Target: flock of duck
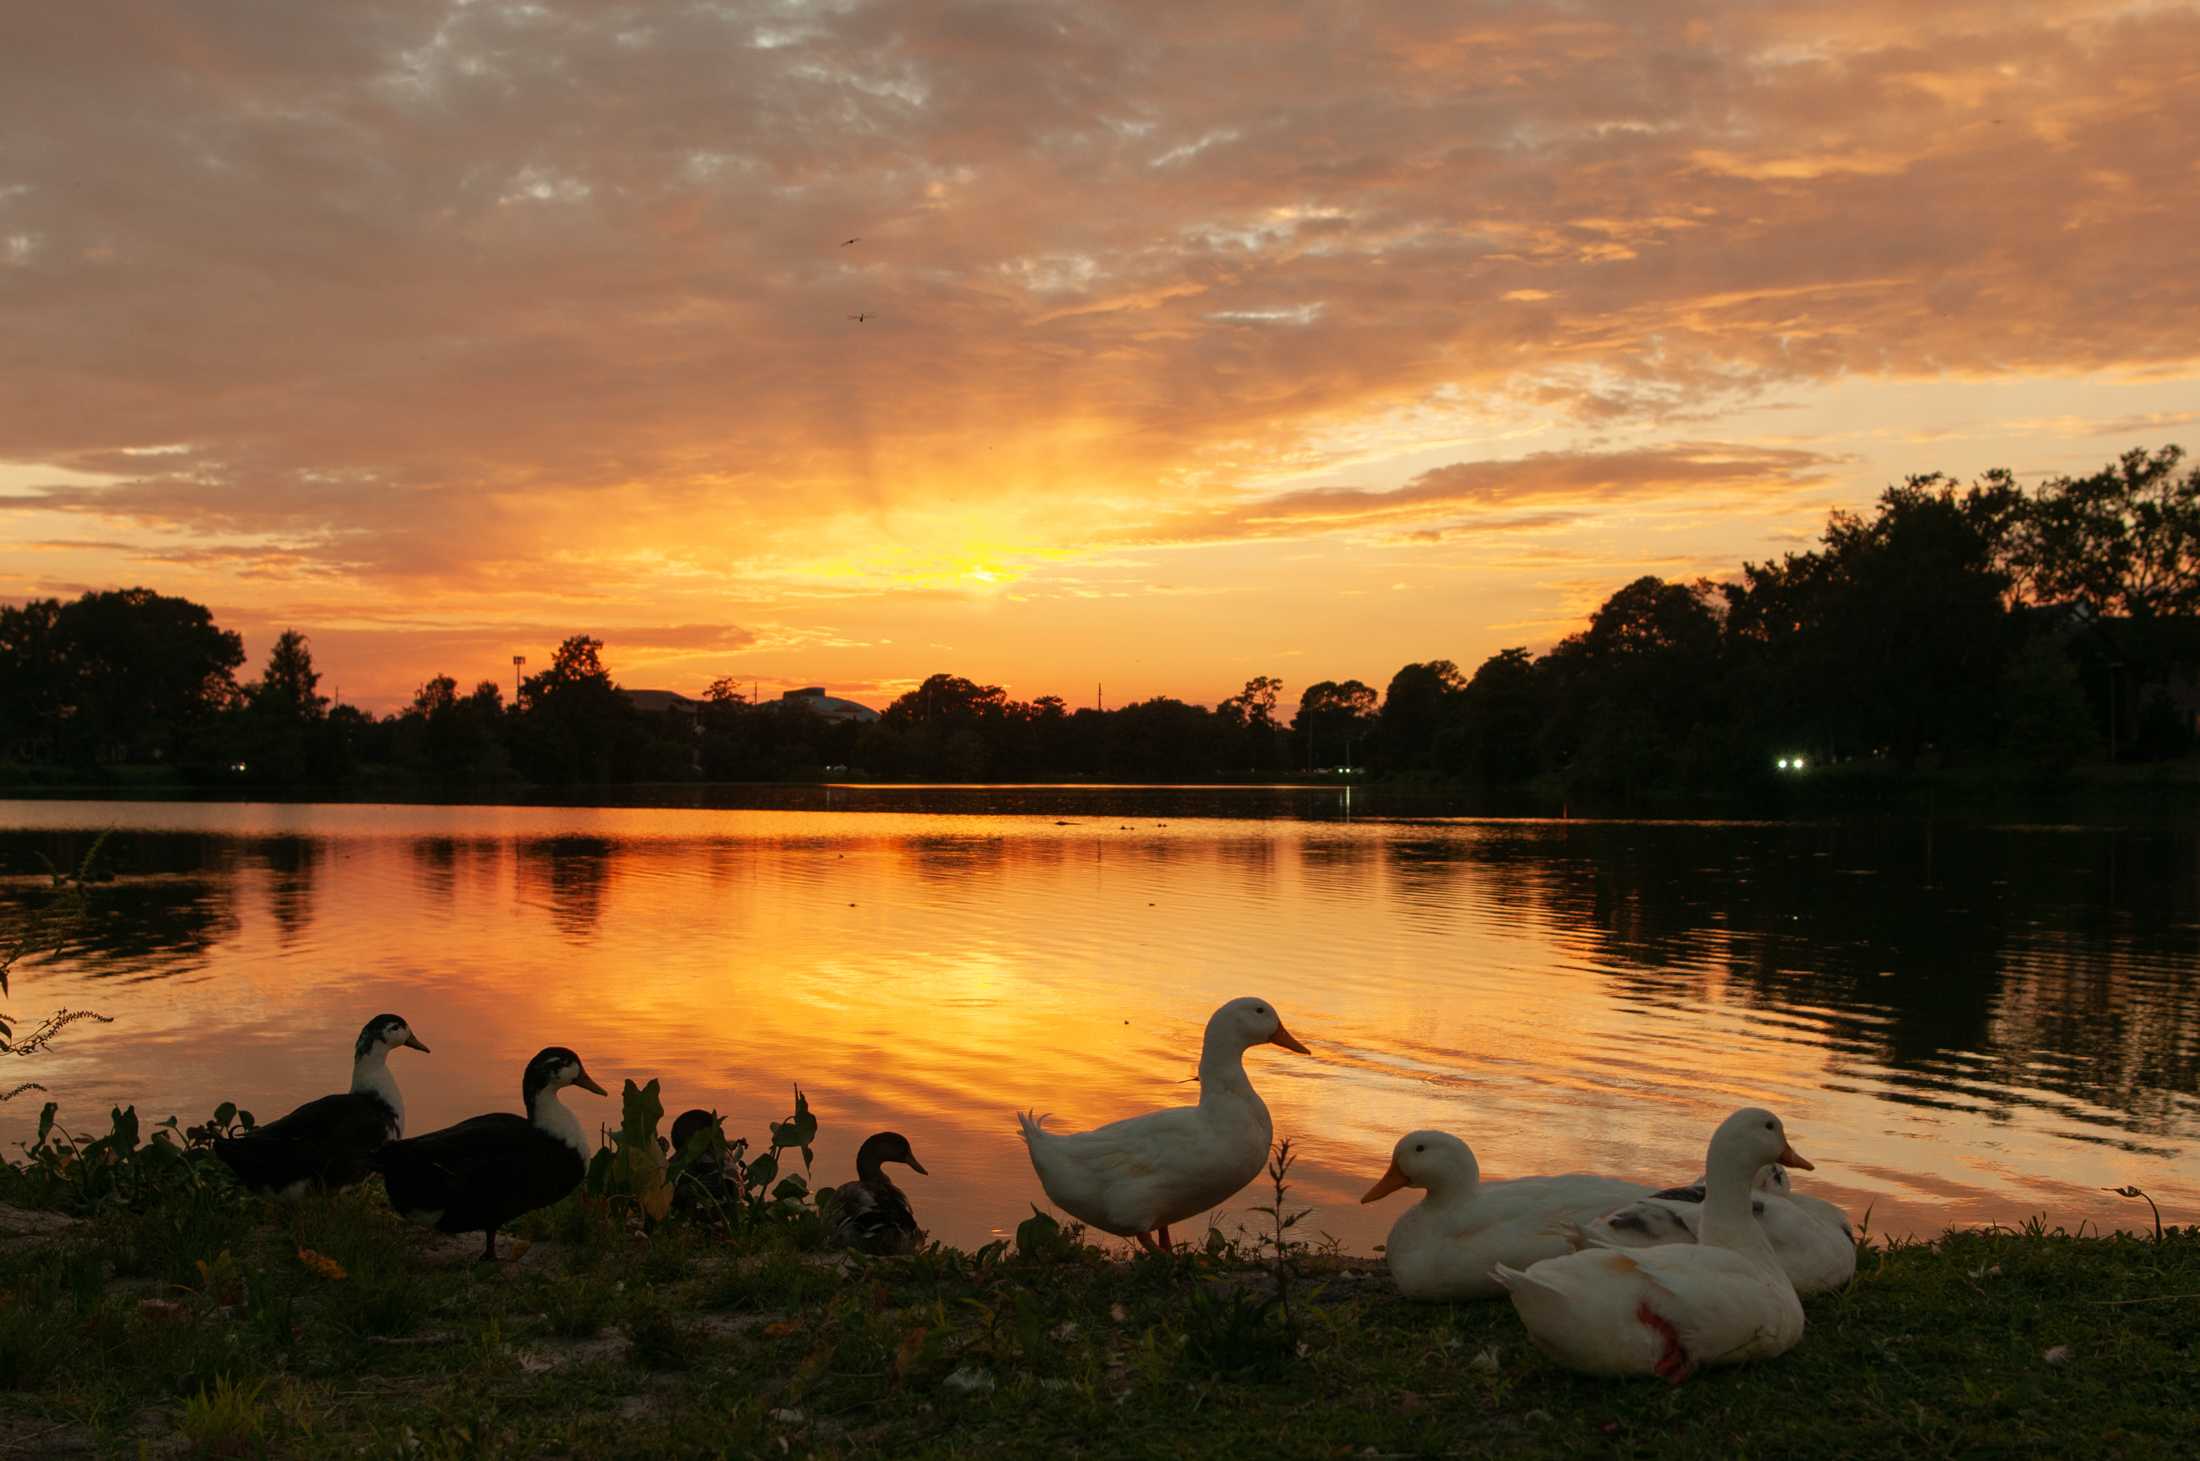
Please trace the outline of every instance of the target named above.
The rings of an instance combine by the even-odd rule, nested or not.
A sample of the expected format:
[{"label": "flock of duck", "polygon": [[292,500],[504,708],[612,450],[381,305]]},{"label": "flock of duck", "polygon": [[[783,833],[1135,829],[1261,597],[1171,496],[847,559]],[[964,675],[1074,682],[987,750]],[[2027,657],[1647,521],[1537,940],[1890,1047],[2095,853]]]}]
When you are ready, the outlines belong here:
[{"label": "flock of duck", "polygon": [[[1684,1378],[1698,1368],[1779,1355],[1800,1340],[1805,1320],[1799,1297],[1847,1283],[1857,1262],[1854,1232],[1837,1206],[1794,1191],[1784,1168],[1810,1169],[1771,1111],[1744,1107],[1717,1127],[1696,1183],[1659,1190],[1616,1178],[1579,1173],[1484,1182],[1468,1144],[1439,1130],[1408,1132],[1362,1202],[1374,1202],[1406,1186],[1426,1195],[1392,1227],[1385,1256],[1402,1294],[1447,1302],[1507,1295],[1536,1346],[1561,1363],[1587,1373]],[[548,1047],[529,1060],[521,1082],[525,1115],[495,1112],[407,1138],[403,1102],[387,1062],[394,1049],[427,1050],[399,1016],[381,1014],[359,1033],[351,1087],[214,1146],[247,1188],[280,1193],[353,1184],[380,1172],[393,1208],[407,1218],[448,1233],[483,1232],[486,1259],[495,1259],[498,1229],[569,1194],[584,1177],[590,1142],[558,1096],[567,1086],[605,1095],[571,1049]],[[1090,1227],[1162,1252],[1171,1246],[1169,1228],[1225,1203],[1260,1175],[1271,1149],[1272,1118],[1245,1073],[1245,1053],[1264,1043],[1309,1054],[1267,1002],[1249,996],[1224,1003],[1204,1030],[1197,1104],[1135,1115],[1085,1132],[1052,1133],[1042,1115],[1018,1115],[1033,1167],[1049,1200]],[[925,1171],[901,1135],[881,1131],[859,1148],[856,1179],[826,1192],[836,1240],[872,1251],[903,1251],[921,1236],[908,1197],[883,1174],[887,1162]],[[670,1149],[680,1150],[717,1116],[693,1109],[675,1120]]]}]

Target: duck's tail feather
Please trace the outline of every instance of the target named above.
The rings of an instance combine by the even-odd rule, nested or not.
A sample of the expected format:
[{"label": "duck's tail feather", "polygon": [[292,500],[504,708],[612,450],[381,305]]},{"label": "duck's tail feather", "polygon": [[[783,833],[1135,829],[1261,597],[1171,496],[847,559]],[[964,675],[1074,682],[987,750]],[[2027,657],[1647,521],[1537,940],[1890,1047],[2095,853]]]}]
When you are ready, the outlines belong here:
[{"label": "duck's tail feather", "polygon": [[1492,1266],[1491,1275],[1504,1289],[1510,1292],[1523,1285],[1535,1285],[1536,1281],[1532,1279],[1524,1269],[1514,1268],[1501,1263]]},{"label": "duck's tail feather", "polygon": [[1017,1114],[1020,1131],[1028,1147],[1036,1145],[1039,1138],[1049,1135],[1044,1129],[1044,1122],[1050,1119],[1050,1114],[1036,1114],[1030,1111],[1024,1111]]}]

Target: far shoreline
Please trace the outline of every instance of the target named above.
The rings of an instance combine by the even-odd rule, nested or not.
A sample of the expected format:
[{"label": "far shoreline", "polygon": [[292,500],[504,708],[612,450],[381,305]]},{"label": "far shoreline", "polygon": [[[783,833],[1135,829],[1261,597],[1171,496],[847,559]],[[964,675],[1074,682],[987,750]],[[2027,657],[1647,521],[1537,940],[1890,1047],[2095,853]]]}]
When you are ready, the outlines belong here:
[{"label": "far shoreline", "polygon": [[105,803],[822,811],[997,815],[1140,814],[1095,803],[1114,798],[1148,801],[1173,816],[1255,820],[1416,820],[1759,823],[2008,819],[2037,825],[2145,824],[2190,816],[2200,805],[2200,766],[2179,762],[2079,768],[2053,786],[2008,778],[1989,766],[1903,772],[1872,764],[1828,768],[1762,797],[1703,798],[1645,794],[1627,801],[1578,801],[1532,786],[1495,792],[1420,778],[1343,777],[1114,781],[1061,778],[985,781],[874,781],[852,778],[757,781],[653,781],[558,787],[521,783],[442,785],[414,781],[275,787],[195,782],[167,768],[125,767],[94,779],[9,781],[0,770],[0,804]]}]

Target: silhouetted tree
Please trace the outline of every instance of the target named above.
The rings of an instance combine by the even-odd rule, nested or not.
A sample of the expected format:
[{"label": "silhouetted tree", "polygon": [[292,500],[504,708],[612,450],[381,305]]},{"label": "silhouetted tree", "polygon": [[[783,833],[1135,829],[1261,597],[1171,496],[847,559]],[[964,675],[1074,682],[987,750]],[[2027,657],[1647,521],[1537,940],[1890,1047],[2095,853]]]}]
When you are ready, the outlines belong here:
[{"label": "silhouetted tree", "polygon": [[65,714],[75,703],[69,687],[75,674],[61,622],[62,606],[57,599],[35,599],[18,606],[0,606],[0,750],[28,759],[49,760],[57,751],[54,741]]},{"label": "silhouetted tree", "polygon": [[520,689],[521,729],[514,744],[515,757],[531,780],[556,784],[623,779],[618,773],[628,770],[646,734],[634,705],[621,693],[601,660],[602,640],[578,633],[561,642],[547,668],[523,681]]},{"label": "silhouetted tree", "polygon": [[327,698],[318,693],[319,672],[314,667],[306,635],[286,628],[272,646],[260,680],[246,687],[228,712],[207,735],[210,759],[226,764],[232,774],[259,785],[293,786],[339,780],[348,768],[342,740],[329,734],[325,719]]},{"label": "silhouetted tree", "polygon": [[1539,770],[1538,735],[1544,713],[1540,683],[1533,660],[1524,647],[1506,648],[1481,664],[1459,694],[1466,769],[1485,789],[1525,785]]},{"label": "silhouetted tree", "polygon": [[1542,670],[1550,698],[1545,743],[1548,759],[1576,785],[1631,795],[1659,781],[1684,787],[1708,775],[1706,763],[1717,757],[1698,730],[1716,722],[1720,708],[1720,620],[1711,603],[1715,588],[1704,582],[1690,587],[1645,575],[1615,592],[1592,616],[1588,628],[1561,641],[1544,660]]},{"label": "silhouetted tree", "polygon": [[2200,612],[2200,467],[2177,474],[2183,451],[2173,444],[2153,453],[2134,449],[2103,470],[2080,478],[2058,477],[2045,482],[2024,506],[2011,550],[2012,563],[2036,603],[2074,603],[2095,617],[2118,613],[2136,619]]},{"label": "silhouetted tree", "polygon": [[82,760],[177,759],[203,727],[234,701],[234,672],[244,659],[239,635],[217,628],[205,606],[142,588],[86,593],[72,602],[37,601],[0,613],[0,696],[17,740],[35,740],[51,754]]},{"label": "silhouetted tree", "polygon": [[1248,680],[1239,694],[1225,699],[1215,707],[1215,716],[1231,728],[1236,746],[1237,765],[1254,774],[1269,774],[1283,763],[1277,744],[1280,728],[1276,718],[1276,710],[1283,687],[1281,679],[1263,675]]},{"label": "silhouetted tree", "polygon": [[2014,657],[2006,671],[2002,694],[2006,718],[2003,743],[2010,755],[2031,774],[2045,779],[2062,775],[2097,744],[2092,711],[2068,656],[2054,639],[2044,635],[2035,638]]},{"label": "silhouetted tree", "polygon": [[1377,725],[1378,697],[1373,688],[1356,679],[1341,682],[1325,680],[1309,686],[1302,693],[1291,728],[1294,740],[1309,770],[1323,764],[1347,765],[1355,746],[1364,742]]},{"label": "silhouetted tree", "polygon": [[2004,608],[2012,577],[2004,566],[2013,489],[1998,481],[1960,493],[1947,478],[1918,476],[1884,493],[1872,518],[1835,512],[1824,535],[1828,594],[1814,632],[1822,644],[1820,693],[1822,721],[1841,728],[1844,752],[1888,750],[1905,765],[1929,747],[1946,754],[1990,742],[2005,664],[2018,639]]},{"label": "silhouetted tree", "polygon": [[394,756],[414,774],[433,781],[451,784],[495,784],[511,777],[511,763],[505,744],[506,723],[500,686],[492,681],[480,681],[469,695],[461,696],[454,678],[439,674],[417,687],[412,703],[395,719]]},{"label": "silhouetted tree", "polygon": [[314,666],[307,637],[294,629],[284,629],[272,648],[260,682],[251,692],[255,706],[263,706],[271,714],[303,722],[318,721],[323,715],[329,700],[316,692],[321,676]]},{"label": "silhouetted tree", "polygon": [[1465,681],[1456,664],[1447,659],[1405,665],[1394,674],[1387,687],[1379,717],[1384,764],[1392,771],[1441,771],[1435,760],[1439,735],[1454,722]]}]

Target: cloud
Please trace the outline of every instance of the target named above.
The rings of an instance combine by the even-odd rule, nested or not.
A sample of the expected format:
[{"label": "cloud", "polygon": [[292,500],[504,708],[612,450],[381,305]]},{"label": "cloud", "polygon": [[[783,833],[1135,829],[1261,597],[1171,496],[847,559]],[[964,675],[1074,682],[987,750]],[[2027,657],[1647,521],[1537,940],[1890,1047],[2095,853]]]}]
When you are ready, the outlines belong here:
[{"label": "cloud", "polygon": [[[1224,507],[1170,516],[1130,535],[1141,541],[1178,543],[1220,538],[1264,538],[1405,528],[1409,540],[1432,541],[1466,532],[1497,532],[1557,526],[1637,499],[1675,496],[1699,505],[1731,495],[1780,496],[1825,482],[1838,459],[1805,449],[1706,443],[1602,453],[1543,452],[1512,460],[1461,462],[1427,471],[1389,491],[1331,486],[1278,494]],[[1426,518],[1469,515],[1438,527],[1407,527]]]},{"label": "cloud", "polygon": [[[1669,0],[1340,8],[1216,0],[1193,23],[1157,4],[729,0],[681,8],[379,0],[315,7],[204,0],[186,7],[29,6],[0,57],[0,461],[0,505],[0,575],[94,581],[159,568],[269,612],[303,589],[542,623],[661,603],[676,616],[799,623],[786,606],[982,590],[972,571],[1107,551],[1135,523],[1161,541],[1243,541],[1345,531],[1491,540],[1591,526],[1602,506],[1823,481],[1852,501],[1876,488],[1819,464],[1687,456],[1753,404],[1798,403],[1797,435],[1852,430],[1809,417],[1843,381],[2119,377],[2177,388],[2194,377],[2200,277],[2190,268],[2200,13],[2121,3]],[[1562,505],[1498,463],[1430,474],[1424,431],[1485,443],[1529,416]],[[1279,479],[1335,481],[1343,456],[1404,487],[1272,492]],[[1565,476],[1607,458],[1609,482]]]}]

